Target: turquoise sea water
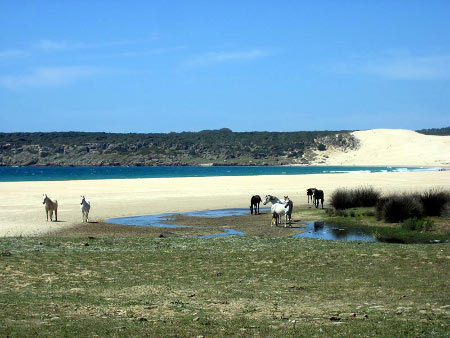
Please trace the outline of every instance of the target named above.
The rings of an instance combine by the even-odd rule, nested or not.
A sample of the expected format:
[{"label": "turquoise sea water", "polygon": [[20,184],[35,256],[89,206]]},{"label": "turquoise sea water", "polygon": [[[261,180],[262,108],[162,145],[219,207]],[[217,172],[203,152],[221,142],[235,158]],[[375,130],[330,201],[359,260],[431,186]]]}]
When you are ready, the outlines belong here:
[{"label": "turquoise sea water", "polygon": [[151,178],[194,177],[227,176],[281,175],[299,175],[310,174],[360,172],[390,172],[411,171],[438,170],[441,168],[405,167],[369,167],[335,166],[308,166],[296,167],[274,166],[251,166],[247,167],[239,166],[228,166],[226,167],[0,167],[0,182],[35,181],[54,181],[77,180],[114,179]]}]

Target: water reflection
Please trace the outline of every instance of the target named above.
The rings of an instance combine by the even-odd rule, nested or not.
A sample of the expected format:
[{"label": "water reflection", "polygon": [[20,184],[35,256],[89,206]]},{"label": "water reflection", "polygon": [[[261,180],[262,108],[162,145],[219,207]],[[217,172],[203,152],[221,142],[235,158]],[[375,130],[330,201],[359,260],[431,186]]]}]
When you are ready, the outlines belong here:
[{"label": "water reflection", "polygon": [[338,226],[321,221],[317,221],[315,222],[307,222],[305,227],[306,231],[296,235],[293,237],[312,238],[330,240],[360,241],[375,242],[378,240],[361,228],[352,227]]}]

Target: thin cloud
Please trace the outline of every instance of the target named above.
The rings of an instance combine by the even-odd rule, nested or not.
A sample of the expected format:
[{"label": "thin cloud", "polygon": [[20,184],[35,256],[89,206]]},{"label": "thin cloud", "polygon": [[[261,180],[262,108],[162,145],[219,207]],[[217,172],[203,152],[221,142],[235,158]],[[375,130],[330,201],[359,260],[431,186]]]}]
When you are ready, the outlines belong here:
[{"label": "thin cloud", "polygon": [[30,74],[7,76],[0,77],[0,85],[9,89],[18,89],[30,87],[43,87],[67,85],[82,79],[88,78],[101,72],[101,70],[97,68],[76,66],[70,66],[66,67],[41,67],[33,69]]},{"label": "thin cloud", "polygon": [[336,63],[326,68],[342,74],[367,74],[395,80],[425,80],[450,79],[450,54],[439,54],[433,55],[417,56],[406,53],[391,54],[389,55],[384,55],[373,57],[360,57],[352,61],[347,61]]},{"label": "thin cloud", "polygon": [[46,40],[42,40],[35,44],[34,43],[34,47],[40,50],[47,51],[60,51],[71,50],[85,48],[89,45],[83,43],[74,42],[62,41]]},{"label": "thin cloud", "polygon": [[45,39],[39,41],[32,46],[39,50],[48,52],[65,51],[83,49],[89,49],[110,47],[128,45],[145,43],[159,39],[157,35],[153,34],[152,36],[147,39],[137,40],[126,40],[108,41],[88,43],[86,42],[78,42],[68,41],[64,40],[60,41]]},{"label": "thin cloud", "polygon": [[390,59],[378,60],[374,60],[363,66],[363,70],[370,73],[393,79],[412,79],[421,80],[444,79],[450,78],[450,55],[432,55],[428,56],[409,56]]},{"label": "thin cloud", "polygon": [[224,52],[213,52],[204,54],[190,59],[185,64],[189,66],[201,66],[214,64],[231,62],[248,61],[257,59],[265,57],[273,53],[266,50],[256,49],[246,51]]},{"label": "thin cloud", "polygon": [[115,53],[104,55],[99,55],[96,57],[138,57],[143,56],[156,55],[172,53],[178,52],[186,49],[186,47],[184,46],[175,46],[177,47],[157,48],[148,50],[138,51],[130,51],[119,53]]},{"label": "thin cloud", "polygon": [[1,50],[0,53],[0,60],[14,59],[24,57],[28,55],[29,53],[25,51],[21,50],[11,49],[7,49],[9,50]]}]

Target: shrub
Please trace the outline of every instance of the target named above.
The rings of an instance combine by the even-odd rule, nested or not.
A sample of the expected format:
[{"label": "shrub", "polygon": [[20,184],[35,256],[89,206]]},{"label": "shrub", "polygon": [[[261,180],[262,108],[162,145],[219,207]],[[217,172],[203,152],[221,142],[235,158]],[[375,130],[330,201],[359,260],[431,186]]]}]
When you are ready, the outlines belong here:
[{"label": "shrub", "polygon": [[336,210],[340,210],[345,209],[352,207],[351,192],[346,189],[339,189],[334,191],[331,195],[330,199],[330,203]]},{"label": "shrub", "polygon": [[376,210],[378,219],[382,219],[387,222],[394,223],[403,221],[409,218],[418,218],[422,217],[423,213],[423,208],[421,204],[418,196],[409,194],[410,195],[405,194],[401,195],[395,195],[387,197],[380,199],[377,205]]},{"label": "shrub", "polygon": [[370,186],[368,187],[361,187],[354,189],[338,189],[333,192],[330,198],[331,204],[335,209],[346,209],[356,207],[370,207],[375,206],[380,198],[380,192]]},{"label": "shrub", "polygon": [[407,230],[424,231],[430,231],[434,223],[430,220],[426,219],[424,219],[411,218],[404,221],[401,226],[402,228]]},{"label": "shrub", "polygon": [[450,202],[450,191],[442,191],[435,189],[430,189],[430,190],[420,195],[420,200],[422,204],[424,213],[427,216],[441,216],[444,209],[446,203]]},{"label": "shrub", "polygon": [[370,186],[368,187],[360,187],[354,190],[354,196],[353,198],[358,205],[356,206],[369,207],[376,206],[377,203],[380,197],[380,192],[374,189],[374,188]]}]

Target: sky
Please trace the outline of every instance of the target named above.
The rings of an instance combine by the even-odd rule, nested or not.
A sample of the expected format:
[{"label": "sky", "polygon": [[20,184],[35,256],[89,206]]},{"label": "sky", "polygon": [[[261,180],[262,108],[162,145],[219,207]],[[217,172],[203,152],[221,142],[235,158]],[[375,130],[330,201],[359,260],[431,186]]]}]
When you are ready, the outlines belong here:
[{"label": "sky", "polygon": [[446,127],[450,125],[450,0],[400,0],[258,1],[184,1],[118,1],[73,0],[51,1],[1,0],[0,5],[0,132],[93,131],[130,133],[176,132],[226,128],[236,131],[363,130],[377,128],[416,129]]}]

